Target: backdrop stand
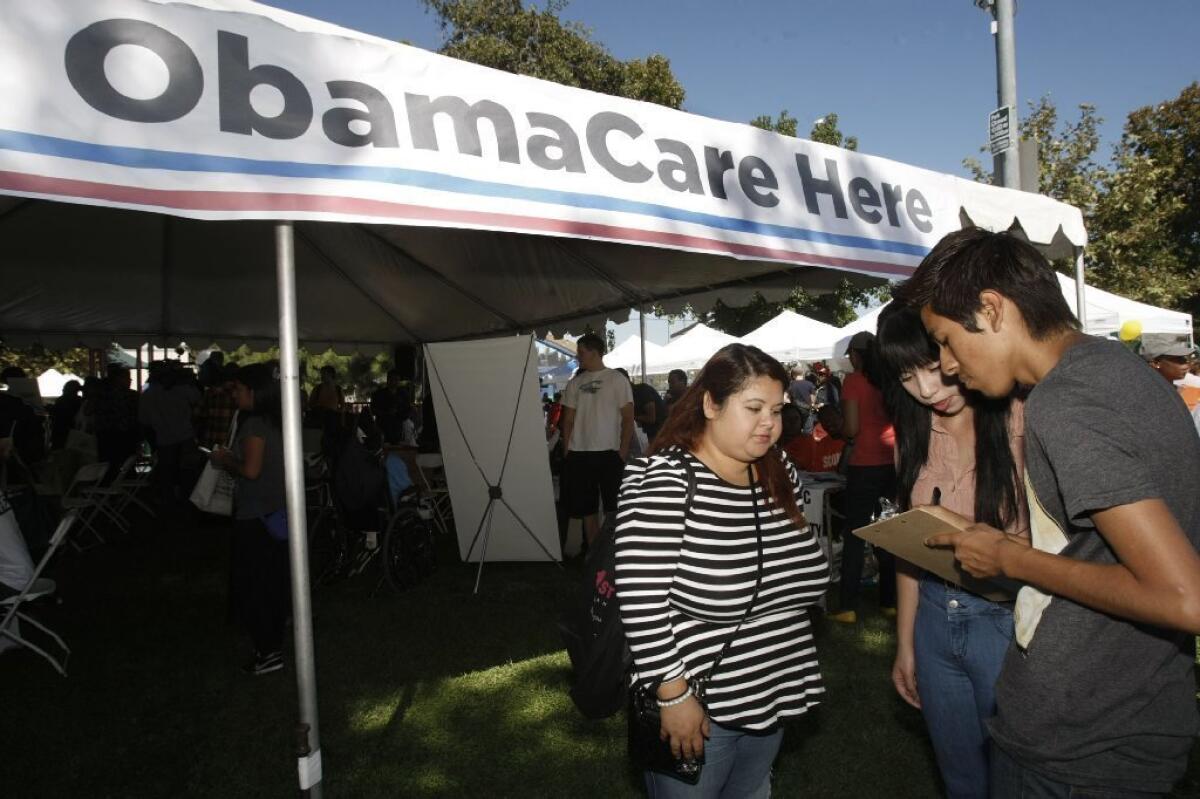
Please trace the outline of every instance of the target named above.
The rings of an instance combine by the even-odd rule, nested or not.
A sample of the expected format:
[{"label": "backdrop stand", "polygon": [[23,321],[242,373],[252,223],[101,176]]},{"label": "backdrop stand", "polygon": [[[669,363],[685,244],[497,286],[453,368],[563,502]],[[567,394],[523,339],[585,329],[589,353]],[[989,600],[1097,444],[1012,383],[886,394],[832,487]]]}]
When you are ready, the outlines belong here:
[{"label": "backdrop stand", "polygon": [[562,565],[538,538],[521,517],[503,496],[502,485],[511,452],[517,417],[520,407],[520,393],[525,381],[533,354],[536,350],[532,338],[518,385],[513,415],[510,423],[504,457],[498,476],[494,482],[489,477],[473,451],[450,397],[442,380],[432,353],[426,349],[425,358],[428,370],[436,380],[471,460],[488,488],[488,501],[465,557],[468,562],[482,534],[483,544],[480,556],[474,593],[478,594],[490,536],[494,509],[497,502],[505,506],[522,529],[546,555],[548,559],[562,569]]}]

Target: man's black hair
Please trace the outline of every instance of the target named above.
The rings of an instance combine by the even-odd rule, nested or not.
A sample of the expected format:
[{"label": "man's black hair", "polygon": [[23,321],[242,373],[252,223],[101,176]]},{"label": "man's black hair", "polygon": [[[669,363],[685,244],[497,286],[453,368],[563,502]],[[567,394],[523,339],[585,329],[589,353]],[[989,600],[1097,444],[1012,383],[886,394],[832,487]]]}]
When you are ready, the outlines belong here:
[{"label": "man's black hair", "polygon": [[668,375],[668,379],[675,378],[682,380],[686,383],[687,381],[687,375],[685,371],[681,369],[672,369]]},{"label": "man's black hair", "polygon": [[1040,339],[1068,329],[1079,329],[1079,324],[1064,298],[1055,272],[1045,258],[1031,245],[1008,232],[995,233],[972,227],[946,235],[924,259],[912,277],[895,292],[896,297],[917,308],[929,306],[933,312],[958,323],[970,332],[980,332],[974,317],[980,306],[980,293],[992,289],[1015,303],[1031,336]]},{"label": "man's black hair", "polygon": [[576,342],[577,351],[580,348],[585,348],[602,355],[606,354],[607,348],[603,339],[599,336],[593,333],[587,333],[579,338]]}]

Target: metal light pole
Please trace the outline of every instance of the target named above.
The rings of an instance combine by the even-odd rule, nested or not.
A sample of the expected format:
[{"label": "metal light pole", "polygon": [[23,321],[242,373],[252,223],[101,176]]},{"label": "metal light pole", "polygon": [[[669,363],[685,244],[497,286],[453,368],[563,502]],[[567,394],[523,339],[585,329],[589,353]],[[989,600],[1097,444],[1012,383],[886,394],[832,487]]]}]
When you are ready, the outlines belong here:
[{"label": "metal light pole", "polygon": [[997,88],[998,107],[1011,109],[1009,122],[1011,143],[1008,149],[994,154],[994,174],[1000,178],[1000,186],[1020,189],[1020,165],[1017,149],[1019,138],[1019,124],[1017,104],[1014,28],[1013,23],[1015,11],[1014,0],[975,0],[977,6],[990,12],[993,18],[991,28],[995,41]]}]

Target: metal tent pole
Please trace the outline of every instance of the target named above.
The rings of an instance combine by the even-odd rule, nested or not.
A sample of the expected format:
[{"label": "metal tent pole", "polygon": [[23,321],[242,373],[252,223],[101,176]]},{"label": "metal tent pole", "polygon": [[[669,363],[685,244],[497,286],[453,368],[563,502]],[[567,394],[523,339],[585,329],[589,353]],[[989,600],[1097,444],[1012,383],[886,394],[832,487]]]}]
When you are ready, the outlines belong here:
[{"label": "metal tent pole", "polygon": [[1076,246],[1075,273],[1077,308],[1077,317],[1080,323],[1081,328],[1085,333],[1087,329],[1087,316],[1085,292],[1086,288],[1084,270],[1084,249]]},{"label": "metal tent pole", "polygon": [[645,311],[643,307],[639,312],[641,372],[641,382],[647,383],[646,344]]},{"label": "metal tent pole", "polygon": [[298,347],[293,224],[289,222],[278,222],[275,228],[279,317],[280,369],[286,498],[287,502],[296,675],[299,697],[298,762],[300,789],[315,799],[321,799],[322,773],[307,544],[306,511],[299,389]]}]

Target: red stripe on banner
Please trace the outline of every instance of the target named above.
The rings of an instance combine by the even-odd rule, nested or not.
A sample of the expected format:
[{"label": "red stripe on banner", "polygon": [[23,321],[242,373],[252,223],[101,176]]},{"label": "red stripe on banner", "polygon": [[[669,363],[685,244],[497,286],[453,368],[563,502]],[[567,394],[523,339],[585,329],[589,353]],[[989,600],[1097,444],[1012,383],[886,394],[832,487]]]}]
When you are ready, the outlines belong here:
[{"label": "red stripe on banner", "polygon": [[908,277],[915,267],[883,262],[828,256],[675,233],[576,221],[542,218],[500,213],[436,208],[364,198],[282,193],[176,190],[152,189],[0,171],[0,189],[19,192],[98,200],[125,204],[198,211],[336,213],[345,215],[455,223],[591,237],[619,241],[666,245],[681,249],[698,250]]}]

